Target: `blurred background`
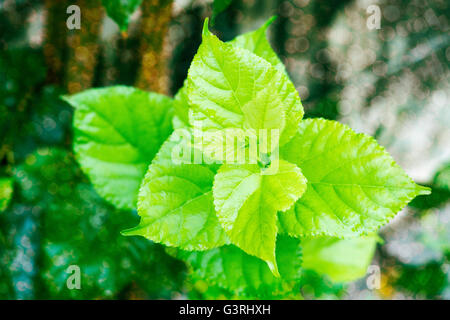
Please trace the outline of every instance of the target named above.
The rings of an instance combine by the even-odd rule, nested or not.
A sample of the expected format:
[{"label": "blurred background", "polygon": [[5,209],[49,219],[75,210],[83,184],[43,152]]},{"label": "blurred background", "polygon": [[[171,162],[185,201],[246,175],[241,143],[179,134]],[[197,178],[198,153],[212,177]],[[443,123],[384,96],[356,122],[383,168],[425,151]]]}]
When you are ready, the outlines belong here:
[{"label": "blurred background", "polygon": [[[214,15],[213,31],[223,40],[230,40],[239,34],[255,29],[273,15],[279,16],[269,29],[271,44],[284,63],[302,99],[306,116],[339,120],[357,131],[373,135],[416,182],[433,187],[432,195],[418,197],[379,233],[383,241],[379,244],[372,265],[380,267],[381,281],[378,289],[368,289],[366,277],[353,283],[335,283],[325,276],[305,270],[300,293],[307,299],[450,299],[450,25],[450,3],[446,0],[328,0],[230,0],[226,1],[164,0],[144,0],[136,10],[130,9],[130,20],[117,15],[99,0],[15,0],[0,0],[0,199],[0,299],[102,299],[207,298],[230,297],[229,293],[205,287],[204,283],[190,281],[184,264],[168,255],[163,247],[142,238],[126,238],[119,235],[119,231],[138,224],[137,212],[118,211],[97,195],[75,161],[72,152],[72,109],[58,97],[63,94],[79,92],[88,88],[124,84],[173,96],[182,85],[191,61],[201,41],[201,30],[204,18]],[[72,263],[78,264],[83,272],[82,290],[68,290],[66,267]],[[81,8],[81,30],[68,30],[66,8],[74,3]],[[373,28],[374,10],[367,8],[374,5],[380,9],[380,26]],[[141,1],[131,0],[121,2],[131,7]]]}]

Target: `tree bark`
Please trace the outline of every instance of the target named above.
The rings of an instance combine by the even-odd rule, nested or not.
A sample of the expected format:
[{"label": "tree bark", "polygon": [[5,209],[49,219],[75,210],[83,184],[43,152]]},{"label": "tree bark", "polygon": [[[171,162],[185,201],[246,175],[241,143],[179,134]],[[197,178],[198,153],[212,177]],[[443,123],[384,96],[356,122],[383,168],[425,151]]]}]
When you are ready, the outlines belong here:
[{"label": "tree bark", "polygon": [[140,49],[141,65],[138,72],[136,86],[141,89],[167,94],[169,85],[166,62],[167,60],[167,55],[164,49],[166,35],[171,16],[173,0],[144,0],[141,7],[142,13],[140,29],[141,40]]},{"label": "tree bark", "polygon": [[70,30],[68,38],[68,60],[66,74],[66,83],[67,91],[71,94],[90,88],[92,86],[99,48],[98,41],[99,35],[101,31],[101,26],[104,14],[104,11],[100,0],[79,0],[76,4],[80,6],[81,12],[81,29]]},{"label": "tree bark", "polygon": [[44,45],[43,49],[47,67],[47,82],[62,85],[63,79],[63,68],[65,60],[67,31],[66,22],[67,17],[66,10],[70,3],[68,0],[45,0],[45,9],[46,13],[45,28]]}]

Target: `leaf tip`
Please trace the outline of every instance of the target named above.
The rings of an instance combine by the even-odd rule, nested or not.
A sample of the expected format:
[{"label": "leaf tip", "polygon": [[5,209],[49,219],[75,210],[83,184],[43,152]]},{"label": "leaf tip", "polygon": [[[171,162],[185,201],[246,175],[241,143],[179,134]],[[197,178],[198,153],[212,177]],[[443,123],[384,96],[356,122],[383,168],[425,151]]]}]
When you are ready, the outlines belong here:
[{"label": "leaf tip", "polygon": [[280,278],[279,269],[278,271],[277,263],[275,262],[270,261],[266,261],[267,264],[269,268],[272,273],[276,278]]},{"label": "leaf tip", "polygon": [[73,102],[72,97],[71,95],[63,94],[65,95],[60,95],[59,98],[63,101],[67,103],[72,107],[74,108],[76,107],[74,103]]},{"label": "leaf tip", "polygon": [[209,22],[209,18],[207,18],[209,17],[205,18],[202,32],[202,35],[205,36],[209,35],[210,33],[208,26]]},{"label": "leaf tip", "polygon": [[68,101],[70,98],[70,96],[66,94],[58,96],[61,98],[59,99],[62,99],[64,101]]},{"label": "leaf tip", "polygon": [[123,230],[119,233],[123,236],[129,236],[140,235],[139,231],[140,227],[138,226],[135,227]]},{"label": "leaf tip", "polygon": [[373,236],[378,244],[382,245],[386,242],[385,241],[380,235],[376,234]]},{"label": "leaf tip", "polygon": [[429,187],[422,186],[420,185],[416,185],[418,186],[417,190],[418,188],[418,195],[428,195],[432,193],[432,189]]},{"label": "leaf tip", "polygon": [[275,15],[271,17],[264,23],[263,28],[266,29],[277,19],[277,16]]}]

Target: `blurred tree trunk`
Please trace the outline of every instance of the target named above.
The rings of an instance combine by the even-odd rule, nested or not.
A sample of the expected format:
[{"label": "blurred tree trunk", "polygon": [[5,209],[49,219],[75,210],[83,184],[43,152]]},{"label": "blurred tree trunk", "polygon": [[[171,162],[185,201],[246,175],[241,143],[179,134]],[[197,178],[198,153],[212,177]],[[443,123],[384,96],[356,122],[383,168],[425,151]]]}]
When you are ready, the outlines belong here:
[{"label": "blurred tree trunk", "polygon": [[65,60],[66,42],[67,31],[66,22],[67,17],[66,10],[70,3],[68,0],[45,0],[45,9],[46,13],[45,26],[44,55],[46,60],[47,70],[47,83],[53,83],[62,85],[63,73],[63,68]]},{"label": "blurred tree trunk", "polygon": [[136,86],[144,90],[149,90],[161,93],[167,93],[169,87],[167,69],[166,63],[167,59],[164,45],[169,23],[171,18],[173,0],[144,0],[141,7],[142,13],[140,29],[140,34],[141,38],[140,49],[141,65],[138,72],[138,77],[136,82]]},{"label": "blurred tree trunk", "polygon": [[67,91],[72,94],[86,89],[92,86],[99,48],[99,35],[101,30],[101,26],[104,14],[104,11],[100,0],[79,0],[77,3],[81,10],[81,30],[74,29],[69,31],[68,42],[68,58],[66,74],[66,81]]},{"label": "blurred tree trunk", "polygon": [[204,6],[197,3],[189,5],[185,10],[180,11],[179,15],[173,17],[173,23],[186,31],[182,33],[182,36],[175,38],[175,42],[170,44],[173,48],[170,61],[170,93],[174,94],[182,87],[187,75],[190,64],[201,42],[202,27],[203,25]]}]

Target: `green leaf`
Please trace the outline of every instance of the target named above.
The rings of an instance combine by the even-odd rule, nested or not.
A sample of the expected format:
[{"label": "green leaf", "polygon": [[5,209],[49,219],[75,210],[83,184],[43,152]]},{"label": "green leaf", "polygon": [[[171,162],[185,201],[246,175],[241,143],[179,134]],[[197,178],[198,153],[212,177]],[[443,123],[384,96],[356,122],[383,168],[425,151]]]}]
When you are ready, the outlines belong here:
[{"label": "green leaf", "polygon": [[429,189],[415,184],[395,162],[387,152],[371,137],[364,134],[357,134],[347,126],[334,121],[319,119],[309,119],[301,122],[296,136],[280,150],[281,157],[299,166],[308,181],[307,190],[300,200],[289,211],[278,214],[280,225],[291,236],[310,236],[325,235],[341,237],[365,234],[373,232],[393,218],[407,203],[417,195],[430,193]]},{"label": "green leaf", "polygon": [[[262,26],[258,29],[241,35],[227,43],[232,45],[249,51],[266,60],[280,71],[286,73],[285,67],[271,47],[266,37],[266,32],[268,28],[277,17],[272,17]],[[182,87],[177,93],[174,98],[174,108],[175,112],[174,121],[174,128],[189,126],[189,108],[187,92],[187,81],[186,79]]]},{"label": "green leaf", "polygon": [[185,260],[192,269],[194,279],[200,279],[206,281],[209,286],[215,285],[221,288],[229,290],[236,295],[248,295],[258,298],[272,298],[278,295],[292,294],[295,290],[295,284],[300,280],[301,274],[301,249],[299,244],[299,240],[285,236],[279,236],[277,240],[276,253],[281,278],[275,277],[271,272],[266,263],[255,257],[247,254],[235,246],[228,245],[202,252],[195,252],[179,251],[177,257]]},{"label": "green leaf", "polygon": [[267,22],[258,29],[238,36],[234,39],[228,42],[233,45],[247,50],[251,52],[264,59],[270,63],[277,69],[282,72],[287,74],[286,70],[283,64],[275,53],[267,39],[266,34],[268,28],[276,18],[275,16],[270,18]]},{"label": "green leaf", "polygon": [[196,121],[200,122],[204,131],[211,130],[219,130],[227,128],[262,129],[279,129],[281,134],[280,144],[286,143],[295,133],[298,123],[303,115],[303,109],[297,91],[286,75],[278,70],[268,62],[247,50],[222,42],[207,30],[207,19],[204,26],[203,40],[189,70],[188,77],[188,96],[191,109],[190,118],[191,126]]},{"label": "green leaf", "polygon": [[306,189],[306,181],[299,168],[292,164],[282,160],[274,160],[268,168],[262,170],[258,165],[223,165],[218,172],[214,179],[214,186],[213,190],[216,213],[223,228],[230,238],[231,242],[249,254],[254,255],[266,261],[274,274],[278,276],[275,254],[275,247],[277,231],[277,211],[289,209]]},{"label": "green leaf", "polygon": [[329,276],[333,281],[342,282],[353,281],[366,275],[367,269],[371,262],[373,257],[378,239],[376,235],[350,239],[342,239],[327,237],[322,237],[302,240],[301,245],[303,253],[303,268],[313,270],[321,274]]},{"label": "green leaf", "polygon": [[182,89],[181,87],[174,97],[174,113],[173,124],[175,129],[189,126],[189,107],[187,93],[187,84],[185,79]]},{"label": "green leaf", "polygon": [[0,178],[0,213],[6,209],[7,208],[13,192],[13,180],[9,178]]},{"label": "green leaf", "polygon": [[74,149],[78,160],[83,170],[90,179],[99,194],[119,208],[135,208],[139,186],[149,164],[163,143],[171,132],[172,100],[166,96],[142,91],[130,87],[120,86],[106,88],[93,89],[65,98],[65,100],[75,107],[74,120]]},{"label": "green leaf", "polygon": [[129,18],[136,10],[141,4],[142,0],[102,0],[103,6],[104,6],[109,17],[111,17],[118,25],[121,31],[126,31],[128,27],[129,22]]},{"label": "green leaf", "polygon": [[204,250],[223,245],[227,242],[226,236],[219,223],[214,210],[212,190],[213,180],[217,167],[200,164],[176,164],[173,160],[173,151],[182,145],[178,143],[173,135],[168,141],[164,143],[160,151],[150,166],[140,188],[138,204],[138,213],[141,217],[140,223],[137,227],[124,231],[123,235],[141,235],[153,241],[162,243],[168,246],[173,246],[188,250]]}]

